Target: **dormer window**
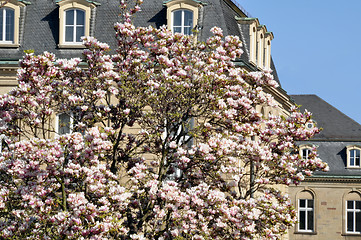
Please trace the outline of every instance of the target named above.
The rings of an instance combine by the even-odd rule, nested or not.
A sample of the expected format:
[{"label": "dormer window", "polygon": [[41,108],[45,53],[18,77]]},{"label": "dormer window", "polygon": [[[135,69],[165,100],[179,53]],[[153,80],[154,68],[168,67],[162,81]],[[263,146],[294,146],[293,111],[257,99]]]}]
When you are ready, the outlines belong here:
[{"label": "dormer window", "polygon": [[347,149],[347,167],[350,168],[359,168],[361,167],[360,160],[360,156],[361,148],[356,146],[348,146]]},{"label": "dormer window", "polygon": [[191,35],[193,30],[196,26],[198,21],[199,9],[202,5],[201,1],[189,0],[167,0],[164,4],[167,8],[167,21],[168,29],[172,30],[173,33],[181,33],[187,35]]},{"label": "dormer window", "polygon": [[81,37],[85,35],[85,11],[78,9],[71,9],[66,11],[65,12],[65,43],[81,44],[82,42]]},{"label": "dormer window", "polygon": [[7,0],[5,5],[2,7],[0,7],[0,47],[8,47],[12,48],[15,47],[19,47],[19,33],[21,28],[20,25],[20,15],[21,9],[25,8],[26,4],[30,4],[30,2],[25,1],[11,0]]},{"label": "dormer window", "polygon": [[307,160],[308,158],[309,160],[309,156],[311,153],[311,149],[306,147],[306,148],[301,149],[301,154],[302,158]]},{"label": "dormer window", "polygon": [[84,48],[84,45],[82,43],[81,37],[86,36],[91,36],[91,29],[94,27],[90,25],[95,23],[91,19],[93,15],[93,18],[95,13],[94,8],[100,4],[93,1],[81,0],[62,0],[58,1],[57,0],[59,7],[59,48]]},{"label": "dormer window", "polygon": [[186,35],[190,35],[192,34],[193,24],[193,12],[189,10],[186,10],[183,9],[179,10],[173,11],[172,15],[173,25],[172,29],[173,33],[181,33]]},{"label": "dormer window", "polygon": [[302,159],[308,160],[309,159],[311,155],[313,150],[316,147],[313,145],[307,144],[305,145],[300,145],[299,148],[299,153]]},{"label": "dormer window", "polygon": [[6,8],[0,8],[0,43],[10,43],[10,44],[14,43],[15,17],[15,12],[13,9],[5,7]]}]

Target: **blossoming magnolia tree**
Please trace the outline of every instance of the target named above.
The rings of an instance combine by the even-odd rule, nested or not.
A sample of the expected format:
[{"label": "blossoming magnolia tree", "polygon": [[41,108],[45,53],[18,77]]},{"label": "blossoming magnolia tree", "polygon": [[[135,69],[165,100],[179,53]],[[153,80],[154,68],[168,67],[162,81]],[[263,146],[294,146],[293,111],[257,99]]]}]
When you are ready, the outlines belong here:
[{"label": "blossoming magnolia tree", "polygon": [[[298,156],[295,141],[308,139],[318,132],[318,128],[306,129],[305,125],[310,119],[310,113],[301,113],[293,108],[288,117],[272,116],[266,119],[254,109],[257,105],[276,106],[273,97],[263,91],[264,87],[278,87],[269,72],[245,73],[231,62],[242,54],[240,40],[233,36],[223,37],[220,28],[212,28],[213,35],[205,42],[195,42],[193,37],[172,33],[164,27],[159,29],[135,27],[131,23],[131,17],[139,8],[139,2],[131,10],[122,2],[124,21],[114,25],[119,46],[115,55],[106,55],[109,46],[90,37],[84,38],[86,67],[80,67],[81,59],[57,59],[50,52],[39,56],[28,53],[21,62],[18,74],[18,86],[0,98],[1,134],[8,136],[0,160],[0,236],[5,239],[262,239],[278,239],[296,220],[295,212],[287,196],[278,190],[275,185],[297,184],[314,170],[326,170],[327,166],[313,152],[307,160]],[[60,136],[55,133],[54,120],[57,113],[68,113],[73,119],[72,133]]]}]

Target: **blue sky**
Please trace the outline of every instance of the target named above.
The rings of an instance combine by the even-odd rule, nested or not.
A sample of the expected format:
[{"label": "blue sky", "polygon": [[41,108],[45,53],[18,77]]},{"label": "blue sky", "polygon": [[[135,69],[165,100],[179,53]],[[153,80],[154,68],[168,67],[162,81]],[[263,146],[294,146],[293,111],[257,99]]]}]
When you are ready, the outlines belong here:
[{"label": "blue sky", "polygon": [[282,86],[289,94],[315,94],[323,99],[359,123],[361,123],[361,25],[360,17],[361,11],[361,0],[349,0],[345,1],[325,0],[238,0],[239,4],[254,17],[258,18],[261,24],[266,25],[268,31],[272,31],[275,37],[272,43],[272,54]]}]

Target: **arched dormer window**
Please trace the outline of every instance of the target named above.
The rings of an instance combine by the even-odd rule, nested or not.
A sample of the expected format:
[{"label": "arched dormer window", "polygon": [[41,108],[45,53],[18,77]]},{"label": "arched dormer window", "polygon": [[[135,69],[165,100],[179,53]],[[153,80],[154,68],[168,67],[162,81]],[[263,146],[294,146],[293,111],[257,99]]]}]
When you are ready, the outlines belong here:
[{"label": "arched dormer window", "polygon": [[167,21],[168,29],[172,30],[173,33],[180,33],[188,35],[192,35],[192,29],[194,29],[198,23],[199,9],[204,4],[199,1],[191,0],[167,0],[164,4],[167,8]]},{"label": "arched dormer window", "polygon": [[84,36],[91,36],[91,25],[93,21],[90,20],[95,18],[91,16],[96,13],[92,10],[100,4],[92,1],[80,0],[58,0],[59,10],[59,48],[83,48],[81,37]]},{"label": "arched dormer window", "polygon": [[265,68],[264,67],[264,58],[265,54],[264,50],[265,38],[266,27],[263,25],[259,25],[257,31],[258,29],[257,40],[257,50],[256,48],[257,54],[257,67],[261,69]]},{"label": "arched dormer window", "polygon": [[350,168],[360,168],[361,166],[360,159],[361,147],[357,146],[347,146],[347,167]]},{"label": "arched dormer window", "polygon": [[312,149],[315,147],[311,145],[306,144],[308,145],[300,145],[299,148],[299,153],[301,157],[301,158],[306,160],[309,159],[310,156],[312,152]]},{"label": "arched dormer window", "polygon": [[0,10],[0,47],[19,47],[19,35],[21,27],[20,26],[20,17],[22,10],[24,10],[25,6],[30,3],[26,1],[8,0],[4,6]]},{"label": "arched dormer window", "polygon": [[173,33],[181,33],[186,35],[190,35],[192,34],[193,24],[193,11],[188,10],[184,9],[180,9],[182,10],[176,10],[172,12],[172,29]]},{"label": "arched dormer window", "polygon": [[10,44],[14,43],[15,17],[15,13],[14,9],[6,7],[2,8],[0,8],[0,43],[10,43]]}]

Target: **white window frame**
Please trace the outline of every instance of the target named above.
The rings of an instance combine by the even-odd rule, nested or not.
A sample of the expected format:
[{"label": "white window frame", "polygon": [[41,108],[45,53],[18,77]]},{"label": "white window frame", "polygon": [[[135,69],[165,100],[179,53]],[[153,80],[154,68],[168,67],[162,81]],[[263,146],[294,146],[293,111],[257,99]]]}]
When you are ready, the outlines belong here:
[{"label": "white window frame", "polygon": [[[0,39],[0,44],[13,44],[15,41],[15,26],[16,22],[15,15],[16,17],[15,9],[11,8],[4,6],[6,7],[0,8],[0,12],[1,10],[3,14],[2,19],[0,19],[2,22],[2,29],[0,29],[1,30],[3,39],[1,41]],[[7,19],[7,15],[8,11],[11,11],[13,16],[12,28],[12,34],[13,32],[12,39],[13,40],[6,40],[7,31],[6,30],[6,25],[8,24]]]},{"label": "white window frame", "polygon": [[301,149],[300,148],[301,152],[302,159],[308,160],[309,159],[309,155],[310,155],[312,151],[311,148],[307,147],[302,148]]},{"label": "white window frame", "polygon": [[[318,146],[307,144],[301,144],[303,145],[299,145],[299,155],[300,155],[302,159],[307,159],[305,160],[309,159],[309,155],[312,153],[312,149]],[[306,152],[306,156],[305,154]]]},{"label": "white window frame", "polygon": [[101,5],[93,1],[81,0],[60,0],[56,2],[59,6],[59,41],[58,48],[85,48],[82,42],[78,42],[74,41],[74,34],[72,42],[66,42],[65,39],[66,31],[65,33],[66,25],[66,11],[71,10],[79,10],[84,11],[85,15],[84,24],[84,36],[90,36],[91,34],[90,28],[95,24],[90,20],[95,16],[92,16],[92,11],[95,7]]},{"label": "white window frame", "polygon": [[[357,146],[348,146],[346,147],[347,155],[347,168],[361,168],[361,147]],[[351,161],[353,161],[353,164],[351,164]],[[357,158],[357,154],[358,152],[358,156]],[[357,163],[358,161],[358,165]]]},{"label": "white window frame", "polygon": [[[167,28],[173,32],[173,15],[175,11],[181,10],[185,10],[189,11],[193,13],[193,26],[192,24],[191,29],[195,28],[198,22],[199,14],[199,9],[203,7],[203,3],[199,1],[191,0],[170,0],[172,1],[167,1],[163,4],[166,6],[167,10]],[[183,33],[184,32],[184,28],[183,27],[182,32]]]},{"label": "white window frame", "polygon": [[[301,232],[314,232],[315,226],[315,203],[314,199],[304,199],[300,198],[302,199],[298,199],[298,217],[299,221],[298,226],[298,231]],[[305,229],[300,229],[300,225],[301,220],[300,218],[301,212],[304,212],[305,214],[305,221],[304,223]],[[312,226],[308,226],[308,217],[310,211],[312,214],[313,221],[312,222]],[[305,207],[301,207],[301,200],[304,200],[305,202]],[[312,207],[309,207],[309,202],[307,201],[311,201],[313,202]],[[312,227],[311,228],[311,229],[308,228]]]},{"label": "white window frame", "polygon": [[[357,209],[356,206],[356,202],[360,202],[360,206],[361,205],[361,201],[359,200],[346,200],[345,205],[346,203],[346,214],[345,218],[346,220],[345,229],[346,233],[357,234],[361,234],[361,229],[360,231],[356,231],[356,227],[357,221],[356,214],[359,213],[361,214],[361,209]],[[348,230],[348,213],[352,213],[353,217],[353,230],[351,231]],[[353,202],[353,208],[351,209],[348,208],[348,202]]]},{"label": "white window frame", "polygon": [[[83,27],[84,35],[82,36],[85,36],[86,32],[86,11],[82,10],[84,9],[74,8],[69,8],[71,9],[67,9],[63,12],[64,16],[64,38],[63,40],[65,44],[78,45],[76,44],[80,45],[82,44],[82,40],[77,41],[77,37],[76,35],[77,31],[77,27]],[[67,20],[66,15],[68,11],[74,11],[74,17],[73,22],[70,26],[66,24]],[[72,27],[73,33],[73,40],[71,41],[66,41],[66,31],[67,27]],[[78,11],[81,11],[83,14],[84,19],[83,20],[84,24],[82,25],[77,25],[78,13]]]},{"label": "white window frame", "polygon": [[[189,28],[188,27],[192,30],[191,31],[189,35],[191,35],[193,34],[192,31],[194,24],[194,12],[188,9],[177,9],[172,12],[172,32],[175,33],[174,30],[175,27],[180,27],[181,29],[181,33],[184,34],[185,34],[185,28]],[[181,25],[177,26],[174,25],[174,14],[177,12],[181,12]],[[185,16],[185,12],[188,12],[192,14],[192,21],[191,25],[184,25]]]},{"label": "white window frame", "polygon": [[349,152],[350,156],[349,157],[349,167],[358,167],[358,169],[361,165],[360,164],[360,157],[361,151],[358,149],[357,149],[353,148],[355,149],[350,149]]},{"label": "white window frame", "polygon": [[[73,115],[72,113],[62,112],[63,113],[59,113],[56,115],[55,122],[55,131],[58,136],[59,136],[71,133],[73,132],[73,124],[74,120],[73,119]],[[60,129],[59,122],[59,116],[63,114],[66,114],[70,116],[70,120],[69,129],[70,129],[69,133],[61,134],[59,133]]]}]

